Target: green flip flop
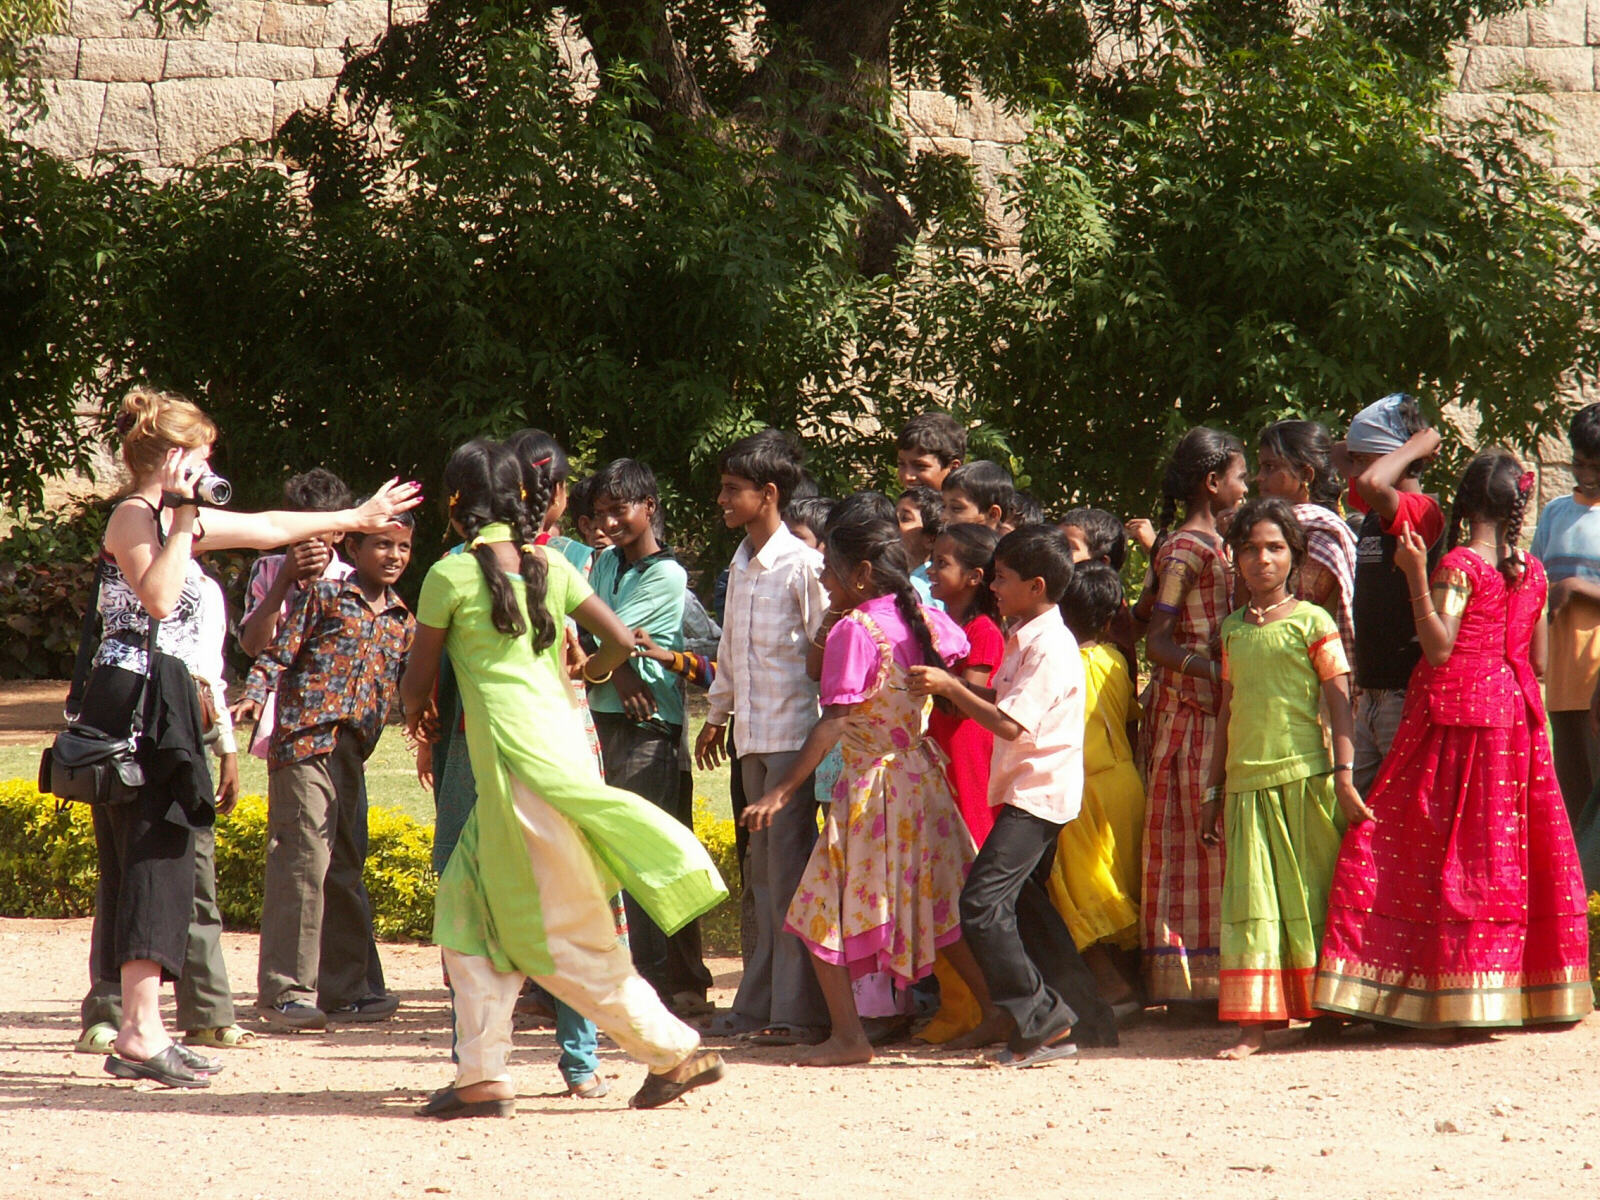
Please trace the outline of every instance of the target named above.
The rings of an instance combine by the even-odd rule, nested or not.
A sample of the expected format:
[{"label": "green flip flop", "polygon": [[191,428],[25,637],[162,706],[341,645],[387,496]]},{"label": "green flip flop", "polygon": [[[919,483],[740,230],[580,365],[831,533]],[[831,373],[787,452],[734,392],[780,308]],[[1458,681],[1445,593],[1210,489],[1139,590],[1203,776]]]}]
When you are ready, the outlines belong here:
[{"label": "green flip flop", "polygon": [[109,1023],[102,1022],[92,1025],[81,1033],[74,1046],[74,1053],[90,1055],[103,1055],[109,1053],[114,1045],[118,1032],[117,1027]]}]

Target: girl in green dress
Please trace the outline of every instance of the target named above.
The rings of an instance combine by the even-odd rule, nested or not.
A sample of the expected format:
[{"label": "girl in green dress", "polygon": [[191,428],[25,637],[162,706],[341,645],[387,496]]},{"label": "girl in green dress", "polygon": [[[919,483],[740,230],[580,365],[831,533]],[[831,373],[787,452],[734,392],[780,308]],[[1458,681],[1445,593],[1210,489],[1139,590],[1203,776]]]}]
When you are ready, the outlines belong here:
[{"label": "girl in green dress", "polygon": [[[1266,1027],[1314,1017],[1312,997],[1330,885],[1345,827],[1371,817],[1353,783],[1353,723],[1349,694],[1349,669],[1336,620],[1321,606],[1296,599],[1290,580],[1307,553],[1305,534],[1287,502],[1272,498],[1249,501],[1236,515],[1227,538],[1248,594],[1247,606],[1227,616],[1221,627],[1223,691],[1211,775],[1200,827],[1206,841],[1226,840],[1221,916],[1219,1017],[1240,1023],[1240,1039],[1220,1056],[1240,1060],[1260,1049]],[[1318,705],[1325,705],[1332,734],[1332,760]]]},{"label": "girl in green dress", "polygon": [[652,1108],[722,1076],[721,1059],[700,1049],[698,1035],[665,1008],[651,987],[634,972],[627,946],[618,938],[608,898],[624,886],[669,933],[715,906],[727,893],[713,864],[692,833],[645,800],[602,783],[590,755],[562,654],[561,622],[569,614],[601,641],[584,668],[586,680],[599,683],[632,652],[634,637],[564,558],[532,544],[550,494],[542,472],[524,498],[523,473],[512,452],[481,439],[457,449],[443,473],[451,522],[469,548],[432,566],[420,592],[417,632],[400,692],[412,733],[422,728],[442,649],[449,654],[459,688],[478,799],[439,882],[434,929],[454,992],[458,1070],[454,1083],[431,1096],[422,1116],[511,1116],[515,1092],[506,1069],[514,1005],[525,975],[587,1017],[651,1071],[631,1106]]}]

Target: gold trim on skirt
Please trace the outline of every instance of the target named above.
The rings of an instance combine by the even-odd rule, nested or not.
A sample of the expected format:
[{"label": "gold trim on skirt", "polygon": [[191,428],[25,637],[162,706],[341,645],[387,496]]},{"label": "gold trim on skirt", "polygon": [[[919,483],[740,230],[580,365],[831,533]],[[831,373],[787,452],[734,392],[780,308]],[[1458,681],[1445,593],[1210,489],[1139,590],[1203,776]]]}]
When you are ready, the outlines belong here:
[{"label": "gold trim on skirt", "polygon": [[1435,977],[1381,970],[1362,963],[1326,960],[1317,977],[1315,1004],[1321,1010],[1418,1028],[1497,1027],[1581,1021],[1594,1007],[1594,996],[1585,971],[1581,966],[1545,973],[1544,977],[1526,976],[1519,972],[1478,972]]}]

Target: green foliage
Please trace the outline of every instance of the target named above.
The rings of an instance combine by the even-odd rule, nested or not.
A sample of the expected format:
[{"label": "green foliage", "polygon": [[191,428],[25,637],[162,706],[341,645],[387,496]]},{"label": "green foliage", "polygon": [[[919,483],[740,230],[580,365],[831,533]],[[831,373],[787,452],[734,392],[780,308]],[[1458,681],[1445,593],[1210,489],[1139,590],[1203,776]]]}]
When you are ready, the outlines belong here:
[{"label": "green foliage", "polygon": [[[363,876],[371,902],[375,934],[382,940],[431,940],[436,878],[431,869],[432,830],[399,812],[376,807],[369,809],[369,848]],[[219,907],[228,928],[253,930],[259,927],[267,841],[267,804],[262,797],[242,797],[231,814],[220,819],[217,826],[216,871]]]},{"label": "green foliage", "polygon": [[[24,779],[0,783],[0,916],[72,917],[92,914],[98,873],[92,821],[88,805],[61,804]],[[431,868],[431,830],[400,813],[374,807],[369,813],[369,853],[364,879],[372,901],[376,935],[385,940],[430,940],[435,881]],[[267,808],[263,798],[248,795],[216,825],[216,879],[219,905],[227,928],[253,931],[259,927],[267,836]]]},{"label": "green foliage", "polygon": [[[716,450],[764,422],[801,430],[826,489],[887,480],[892,433],[905,414],[939,401],[980,422],[974,448],[1014,463],[1048,502],[1060,491],[1125,506],[1139,502],[1178,426],[1211,419],[1245,432],[1286,413],[1335,418],[1397,385],[1467,406],[1489,437],[1530,438],[1563,420],[1546,402],[1565,372],[1596,367],[1584,296],[1594,289],[1593,204],[1543,165],[1538,114],[1509,100],[1491,118],[1456,126],[1439,116],[1441,50],[1475,18],[1510,10],[1512,0],[1342,0],[1338,20],[1295,28],[1291,1],[999,0],[682,0],[678,3],[433,0],[423,21],[398,27],[344,70],[344,109],[296,115],[267,147],[277,162],[213,160],[158,184],[115,162],[88,177],[0,137],[0,309],[19,318],[0,324],[0,491],[37,502],[40,477],[78,466],[104,430],[73,417],[85,400],[113,401],[135,377],[196,394],[225,430],[216,459],[247,505],[270,502],[287,473],[325,462],[365,489],[395,471],[434,483],[450,442],[537,423],[594,458],[642,454],[661,478],[674,538],[717,553],[727,542],[708,505]],[[1010,198],[1022,251],[1001,253],[966,162],[930,153],[913,160],[889,113],[891,77],[962,95],[974,86],[1038,117]],[[1138,49],[1118,72],[1089,73],[1093,45],[1113,36]],[[571,63],[556,28],[587,36],[593,54]],[[204,0],[148,0],[183,20],[199,16]]]},{"label": "green foliage", "polygon": [[707,950],[722,953],[738,953],[740,948],[740,901],[742,876],[737,853],[734,823],[731,819],[717,817],[704,796],[696,796],[693,817],[695,834],[712,858],[728,889],[729,897],[701,919],[702,942]]},{"label": "green foliage", "polygon": [[0,781],[0,914],[16,917],[78,917],[92,913],[99,872],[89,806],[73,804],[58,807],[53,798],[40,795],[35,785],[25,780]]},{"label": "green foliage", "polygon": [[[1455,400],[1477,421],[1476,438],[1528,445],[1540,434],[1558,432],[1567,415],[1549,400],[1570,368],[1591,377],[1600,363],[1589,299],[1600,284],[1600,263],[1586,229],[1600,216],[1593,198],[1548,168],[1539,113],[1507,97],[1488,115],[1462,125],[1440,112],[1442,80],[1419,82],[1414,63],[1329,21],[1311,33],[1200,61],[1170,60],[1104,103],[1082,99],[1043,109],[1010,200],[1022,222],[1022,271],[1000,257],[945,255],[900,291],[875,378],[946,381],[962,409],[1001,428],[1051,496],[1149,498],[1164,450],[1184,426],[1214,422],[1248,436],[1270,420],[1295,413],[1340,422],[1363,404],[1396,388],[1420,393],[1435,411]],[[907,388],[884,407],[892,421],[922,401]]]},{"label": "green foliage", "polygon": [[1596,1002],[1600,1005],[1600,892],[1590,892],[1588,900],[1589,961],[1592,985],[1596,998]]},{"label": "green foliage", "polygon": [[[92,822],[88,805],[60,804],[24,779],[0,783],[0,916],[73,917],[92,914],[98,872]],[[372,903],[375,932],[381,940],[431,940],[436,879],[431,869],[432,829],[397,811],[376,807],[369,810],[369,850],[363,878]],[[216,826],[216,880],[218,901],[227,929],[258,930],[267,839],[267,805],[260,796],[245,796]],[[702,920],[707,947],[722,952],[737,951],[740,879],[732,820],[716,817],[703,797],[696,797],[695,832],[707,848],[733,896]]]},{"label": "green foliage", "polygon": [[81,622],[93,576],[93,562],[106,522],[105,511],[87,509],[70,513],[52,512],[17,521],[0,544],[0,678],[65,678],[71,676]]}]

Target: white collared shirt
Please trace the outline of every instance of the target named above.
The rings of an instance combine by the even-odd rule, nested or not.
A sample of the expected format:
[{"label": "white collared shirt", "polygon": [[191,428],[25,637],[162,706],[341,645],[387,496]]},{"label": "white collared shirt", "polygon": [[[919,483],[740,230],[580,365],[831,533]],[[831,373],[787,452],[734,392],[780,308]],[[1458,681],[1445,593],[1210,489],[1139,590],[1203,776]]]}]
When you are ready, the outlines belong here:
[{"label": "white collared shirt", "polygon": [[996,736],[993,744],[989,796],[992,807],[1007,803],[1051,823],[1064,824],[1077,816],[1081,808],[1084,776],[1083,751],[1085,736],[1085,674],[1077,642],[1065,625],[1058,608],[1054,606],[1013,629],[1007,639],[1004,656],[993,680],[996,707],[1024,729],[1012,742]]},{"label": "white collared shirt", "polygon": [[723,628],[717,654],[717,674],[709,691],[709,724],[725,725],[731,713],[736,722],[734,740],[738,753],[787,753],[799,749],[819,718],[818,684],[806,675],[807,646],[824,619],[829,604],[821,581],[822,557],[781,524],[759,551],[752,554],[749,538],[741,543],[730,565]]}]

